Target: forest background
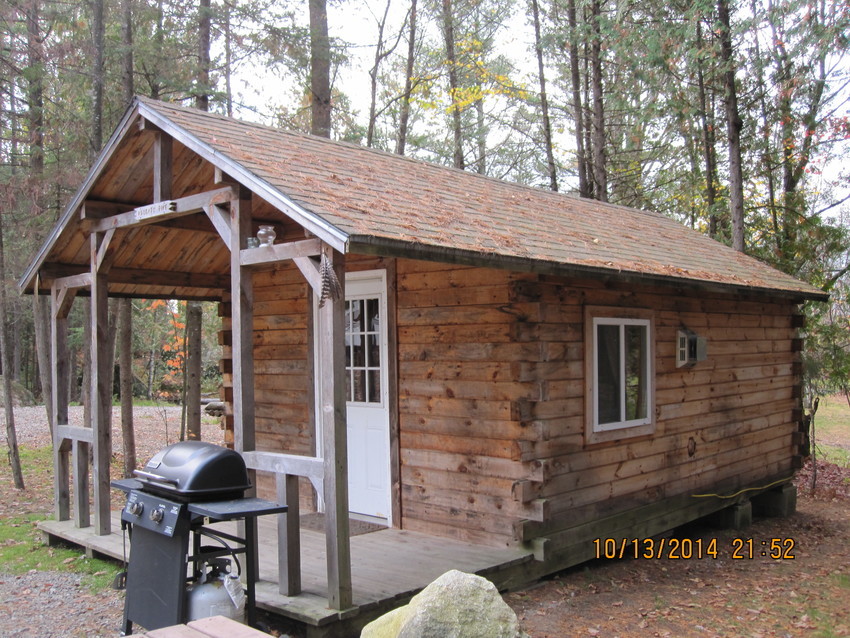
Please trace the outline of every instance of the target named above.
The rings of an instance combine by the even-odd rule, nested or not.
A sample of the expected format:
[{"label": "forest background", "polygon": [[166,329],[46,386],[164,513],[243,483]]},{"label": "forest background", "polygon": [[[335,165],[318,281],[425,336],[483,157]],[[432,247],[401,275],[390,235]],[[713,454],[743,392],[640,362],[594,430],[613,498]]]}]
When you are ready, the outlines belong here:
[{"label": "forest background", "polygon": [[[534,186],[661,212],[830,292],[830,304],[809,304],[805,371],[808,397],[840,390],[850,402],[850,333],[847,272],[850,268],[850,60],[850,4],[843,0],[397,0],[88,0],[1,0],[0,15],[0,344],[5,382],[16,381],[19,395],[42,401],[49,379],[46,303],[19,295],[16,281],[62,212],[135,93],[277,126],[305,131]],[[192,373],[214,390],[219,381],[216,308],[167,300],[136,300],[111,304],[112,327],[118,335],[125,391],[152,399],[177,397]],[[87,304],[77,304],[71,317],[72,397],[87,402]],[[202,355],[187,356],[187,346],[196,342]]]}]

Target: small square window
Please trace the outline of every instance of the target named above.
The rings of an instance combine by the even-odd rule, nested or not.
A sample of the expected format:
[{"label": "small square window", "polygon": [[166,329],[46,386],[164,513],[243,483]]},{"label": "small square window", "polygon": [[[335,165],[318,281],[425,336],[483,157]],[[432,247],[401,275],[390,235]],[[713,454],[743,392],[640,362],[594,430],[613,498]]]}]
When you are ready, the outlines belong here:
[{"label": "small square window", "polygon": [[586,401],[587,441],[593,443],[652,433],[654,427],[653,362],[654,347],[652,313],[644,310],[603,308],[588,308],[586,312]]}]

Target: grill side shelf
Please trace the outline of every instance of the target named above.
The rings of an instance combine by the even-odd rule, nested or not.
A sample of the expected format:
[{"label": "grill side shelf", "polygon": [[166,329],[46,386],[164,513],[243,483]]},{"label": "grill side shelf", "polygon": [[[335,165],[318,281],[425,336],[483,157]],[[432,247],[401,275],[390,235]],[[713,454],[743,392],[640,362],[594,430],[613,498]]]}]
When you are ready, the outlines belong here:
[{"label": "grill side shelf", "polygon": [[236,518],[253,517],[272,514],[279,514],[287,511],[287,506],[259,498],[242,498],[230,500],[209,502],[193,502],[188,504],[188,509],[190,513],[221,521],[231,520]]}]

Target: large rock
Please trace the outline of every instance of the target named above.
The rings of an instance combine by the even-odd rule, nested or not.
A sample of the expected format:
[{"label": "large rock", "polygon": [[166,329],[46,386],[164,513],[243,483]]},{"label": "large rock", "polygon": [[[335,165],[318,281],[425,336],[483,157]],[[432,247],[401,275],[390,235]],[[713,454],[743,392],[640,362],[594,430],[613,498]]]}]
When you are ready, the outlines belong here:
[{"label": "large rock", "polygon": [[384,615],[366,626],[361,633],[361,638],[521,638],[526,635],[520,630],[516,615],[502,599],[494,585],[482,577],[453,570],[444,574],[411,599],[410,603]]}]

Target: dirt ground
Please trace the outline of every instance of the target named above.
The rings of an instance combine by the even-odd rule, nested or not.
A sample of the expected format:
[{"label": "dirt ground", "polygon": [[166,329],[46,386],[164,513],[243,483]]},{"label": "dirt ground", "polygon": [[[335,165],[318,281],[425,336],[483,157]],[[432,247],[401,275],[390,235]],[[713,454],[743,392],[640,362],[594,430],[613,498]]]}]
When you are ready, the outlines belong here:
[{"label": "dirt ground", "polygon": [[[786,519],[762,519],[740,534],[696,526],[685,531],[690,539],[702,539],[704,549],[715,538],[718,558],[598,560],[560,574],[530,588],[504,595],[531,638],[558,638],[570,636],[638,637],[651,636],[748,636],[753,637],[850,636],[850,469],[823,464],[818,467],[818,488],[814,496],[809,493],[811,465],[799,473],[798,513]],[[67,575],[35,573],[4,577],[0,566],[0,636],[57,637],[119,636],[123,593],[114,591],[88,592]],[[0,464],[0,517],[32,512],[47,514],[51,509],[51,488],[48,470],[28,475],[26,492],[13,490],[7,461]],[[753,557],[732,558],[736,538],[753,539]],[[780,547],[794,556],[777,560],[760,554],[769,552],[771,539],[779,539]],[[147,421],[140,419],[140,429],[162,427],[156,414]],[[24,435],[24,445],[48,444],[43,437]],[[142,435],[139,440],[157,450],[163,443]],[[41,615],[48,604],[52,610],[48,617]],[[43,617],[35,624],[21,620]],[[745,557],[749,547],[740,545]]]},{"label": "dirt ground", "polygon": [[[850,469],[819,465],[818,489],[813,496],[809,492],[811,466],[798,474],[798,513],[786,519],[760,519],[742,533],[693,526],[686,531],[688,539],[702,539],[704,549],[716,537],[718,558],[597,560],[560,574],[529,589],[507,594],[504,598],[518,614],[523,628],[533,638],[559,638],[567,636],[727,636],[731,637],[850,636]],[[770,540],[781,539],[777,548],[788,549],[793,558],[770,559]],[[749,559],[749,546],[733,539],[753,539],[753,558]],[[744,558],[731,557],[736,547]]]}]

